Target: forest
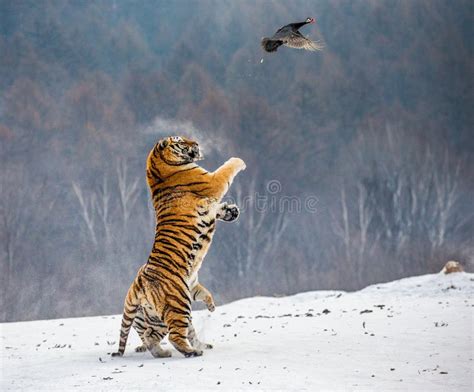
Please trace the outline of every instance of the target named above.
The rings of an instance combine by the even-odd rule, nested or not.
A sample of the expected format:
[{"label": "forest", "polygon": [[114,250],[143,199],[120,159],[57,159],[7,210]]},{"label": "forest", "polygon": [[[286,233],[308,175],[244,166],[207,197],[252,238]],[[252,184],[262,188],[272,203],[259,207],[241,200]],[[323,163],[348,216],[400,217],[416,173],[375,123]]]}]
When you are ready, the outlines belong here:
[{"label": "forest", "polygon": [[[228,196],[242,207],[238,223],[220,223],[199,279],[214,295],[218,304],[253,295],[282,295],[317,289],[356,290],[372,283],[439,271],[447,260],[459,260],[468,271],[474,268],[474,187],[473,4],[469,0],[251,1],[72,0],[0,1],[0,322],[120,313],[124,296],[139,267],[145,263],[153,242],[154,216],[145,179],[145,161],[148,152],[162,136],[181,135],[198,140],[207,158],[201,164],[210,171],[232,156],[242,157],[248,167],[235,181]],[[325,42],[322,52],[307,52],[281,47],[277,53],[263,53],[259,41],[287,23],[303,20],[310,15],[318,21],[301,30],[311,38]]]}]

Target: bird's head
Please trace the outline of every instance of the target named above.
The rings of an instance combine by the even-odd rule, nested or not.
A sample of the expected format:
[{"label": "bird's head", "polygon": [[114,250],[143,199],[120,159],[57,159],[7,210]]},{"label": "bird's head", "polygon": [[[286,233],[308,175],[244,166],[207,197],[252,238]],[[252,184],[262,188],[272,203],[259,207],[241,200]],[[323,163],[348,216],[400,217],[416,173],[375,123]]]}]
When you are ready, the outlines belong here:
[{"label": "bird's head", "polygon": [[317,21],[313,18],[309,17],[306,19],[306,23],[314,23]]}]

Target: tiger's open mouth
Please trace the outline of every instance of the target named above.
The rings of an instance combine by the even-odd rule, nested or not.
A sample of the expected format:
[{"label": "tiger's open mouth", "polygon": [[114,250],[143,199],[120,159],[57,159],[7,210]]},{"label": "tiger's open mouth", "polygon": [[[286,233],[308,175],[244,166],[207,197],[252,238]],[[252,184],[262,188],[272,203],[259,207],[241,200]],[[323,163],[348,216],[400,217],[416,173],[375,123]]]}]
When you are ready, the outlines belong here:
[{"label": "tiger's open mouth", "polygon": [[194,146],[188,151],[188,156],[194,161],[202,160],[203,158],[203,156],[198,145]]}]

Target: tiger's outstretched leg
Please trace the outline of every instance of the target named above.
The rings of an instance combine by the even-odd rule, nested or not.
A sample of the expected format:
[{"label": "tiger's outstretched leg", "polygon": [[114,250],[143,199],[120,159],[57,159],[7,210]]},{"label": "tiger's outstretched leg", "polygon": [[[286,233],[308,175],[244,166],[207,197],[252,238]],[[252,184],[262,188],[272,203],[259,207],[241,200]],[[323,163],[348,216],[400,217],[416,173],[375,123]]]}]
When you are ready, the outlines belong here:
[{"label": "tiger's outstretched leg", "polygon": [[130,329],[137,313],[139,305],[138,300],[135,293],[135,281],[130,288],[128,292],[125,300],[124,309],[121,326],[119,348],[118,352],[112,353],[112,357],[123,356]]},{"label": "tiger's outstretched leg", "polygon": [[165,312],[164,317],[165,322],[169,330],[169,341],[176,349],[186,357],[201,356],[203,353],[201,349],[194,348],[190,343],[188,339],[188,330],[191,323],[190,312],[184,312],[182,309],[177,312],[172,309]]},{"label": "tiger's outstretched leg", "polygon": [[201,301],[205,303],[209,311],[213,312],[215,309],[215,305],[212,294],[208,291],[209,290],[199,283],[197,283],[193,288],[191,291],[191,298],[195,301]]},{"label": "tiger's outstretched leg", "polygon": [[211,186],[212,190],[206,192],[220,201],[230,187],[235,177],[240,171],[245,170],[246,166],[242,159],[233,157],[228,160],[214,172],[212,174]]}]

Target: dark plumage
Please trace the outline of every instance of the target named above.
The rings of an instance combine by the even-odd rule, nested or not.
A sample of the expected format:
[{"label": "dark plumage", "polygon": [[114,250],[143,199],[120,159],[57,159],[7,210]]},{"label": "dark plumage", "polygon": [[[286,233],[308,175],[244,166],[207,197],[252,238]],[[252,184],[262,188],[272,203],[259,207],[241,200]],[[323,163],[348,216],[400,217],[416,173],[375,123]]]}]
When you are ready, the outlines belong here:
[{"label": "dark plumage", "polygon": [[267,52],[276,52],[279,46],[283,45],[292,48],[309,50],[311,51],[322,50],[323,46],[320,42],[310,40],[301,34],[298,30],[303,26],[315,22],[314,18],[308,18],[303,22],[289,24],[281,28],[270,38],[266,37],[262,39],[261,44],[263,49]]}]

